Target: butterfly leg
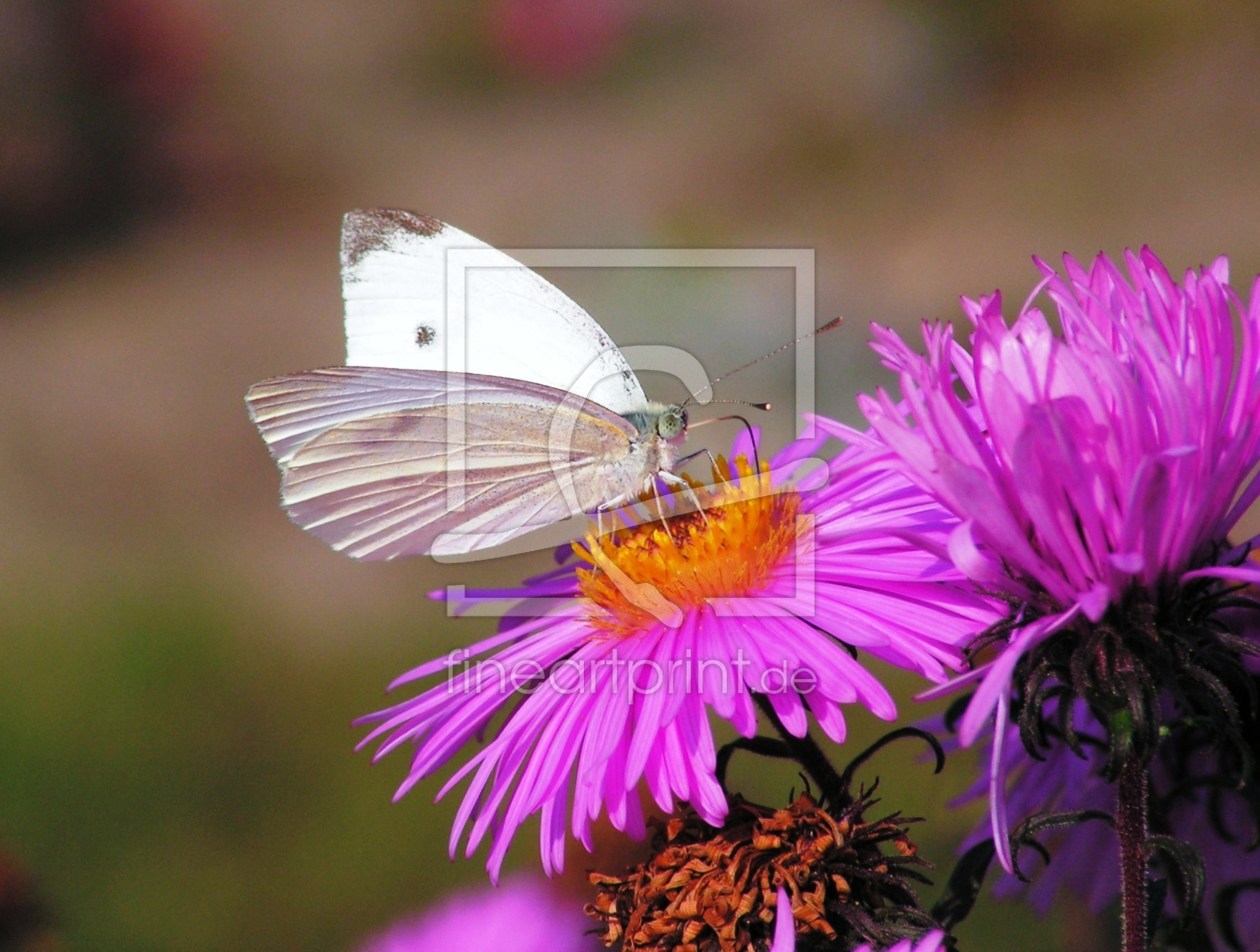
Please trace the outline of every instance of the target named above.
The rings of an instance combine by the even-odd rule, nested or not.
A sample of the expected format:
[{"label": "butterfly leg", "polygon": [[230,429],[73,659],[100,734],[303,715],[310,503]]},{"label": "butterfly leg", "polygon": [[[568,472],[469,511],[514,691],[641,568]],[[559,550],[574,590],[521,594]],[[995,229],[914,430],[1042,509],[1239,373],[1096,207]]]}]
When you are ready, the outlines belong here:
[{"label": "butterfly leg", "polygon": [[603,518],[605,513],[613,511],[629,503],[634,497],[629,493],[623,493],[600,504],[594,510],[597,520],[597,535],[601,537],[604,533],[603,526]]},{"label": "butterfly leg", "polygon": [[699,512],[708,526],[710,521],[702,503],[691,486],[689,482],[673,473],[662,470],[657,475],[668,487],[680,489],[683,494],[695,507],[695,511]]},{"label": "butterfly leg", "polygon": [[661,526],[665,531],[666,536],[674,547],[678,548],[671,533],[669,533],[667,519],[664,512],[663,505],[660,494],[655,491],[656,487],[653,483],[653,497],[658,518]]}]

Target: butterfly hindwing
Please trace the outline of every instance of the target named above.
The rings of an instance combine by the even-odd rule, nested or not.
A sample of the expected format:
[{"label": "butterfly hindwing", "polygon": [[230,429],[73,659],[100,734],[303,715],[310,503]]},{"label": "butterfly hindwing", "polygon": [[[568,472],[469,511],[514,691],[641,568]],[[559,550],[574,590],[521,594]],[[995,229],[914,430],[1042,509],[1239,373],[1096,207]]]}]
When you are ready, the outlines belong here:
[{"label": "butterfly hindwing", "polygon": [[338,549],[358,558],[380,559],[424,552],[457,554],[494,545],[579,512],[589,511],[625,488],[610,483],[638,434],[630,423],[601,406],[540,384],[474,375],[364,367],[344,367],[309,371],[255,384],[246,397],[251,413],[283,472],[282,501],[292,519]]},{"label": "butterfly hindwing", "polygon": [[446,404],[367,417],[338,425],[310,440],[294,453],[282,477],[282,501],[293,520],[336,548],[360,559],[386,559],[419,553],[458,554],[494,545],[598,506],[617,490],[607,482],[630,451],[633,432],[575,407],[554,407],[555,434],[532,425],[533,409],[516,404],[472,403],[457,405]]}]

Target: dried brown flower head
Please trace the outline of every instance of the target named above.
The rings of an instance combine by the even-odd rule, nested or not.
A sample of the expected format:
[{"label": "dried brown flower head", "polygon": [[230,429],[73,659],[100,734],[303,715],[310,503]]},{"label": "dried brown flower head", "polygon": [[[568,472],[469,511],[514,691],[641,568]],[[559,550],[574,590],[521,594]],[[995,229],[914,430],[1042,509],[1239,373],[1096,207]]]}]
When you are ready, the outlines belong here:
[{"label": "dried brown flower head", "polygon": [[925,881],[913,867],[925,867],[906,831],[908,821],[895,814],[867,823],[862,815],[872,801],[862,796],[835,816],[822,809],[808,793],[787,807],[773,810],[733,796],[727,822],[720,830],[709,826],[692,813],[656,824],[652,859],[619,877],[593,873],[589,876],[599,895],[586,911],[602,923],[604,945],[642,952],[762,952],[769,948],[779,886],[787,889],[799,937],[814,937],[825,948],[845,949],[860,941],[889,941],[930,928],[933,922],[919,910],[910,881]]}]

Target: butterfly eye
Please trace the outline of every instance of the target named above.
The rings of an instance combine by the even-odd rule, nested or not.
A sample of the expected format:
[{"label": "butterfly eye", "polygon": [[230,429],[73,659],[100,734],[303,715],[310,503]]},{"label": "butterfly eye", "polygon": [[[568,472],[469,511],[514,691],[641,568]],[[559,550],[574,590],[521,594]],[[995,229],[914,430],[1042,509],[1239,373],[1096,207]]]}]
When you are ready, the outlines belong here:
[{"label": "butterfly eye", "polygon": [[674,439],[685,431],[687,423],[687,413],[682,407],[673,406],[666,409],[658,418],[656,428],[658,435],[665,439]]}]

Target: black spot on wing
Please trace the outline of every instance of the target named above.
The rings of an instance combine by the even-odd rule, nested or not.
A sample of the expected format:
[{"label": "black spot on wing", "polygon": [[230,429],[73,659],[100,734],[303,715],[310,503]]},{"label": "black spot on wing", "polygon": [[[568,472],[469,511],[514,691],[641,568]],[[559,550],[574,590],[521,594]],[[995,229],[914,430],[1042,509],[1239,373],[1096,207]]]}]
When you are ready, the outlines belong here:
[{"label": "black spot on wing", "polygon": [[415,342],[421,349],[433,343],[437,335],[435,330],[431,325],[421,324],[416,329]]},{"label": "black spot on wing", "polygon": [[442,222],[430,216],[397,209],[356,209],[344,215],[341,237],[341,265],[344,272],[353,269],[367,254],[379,249],[388,249],[400,235],[414,235],[427,238],[437,234],[445,227]]}]

